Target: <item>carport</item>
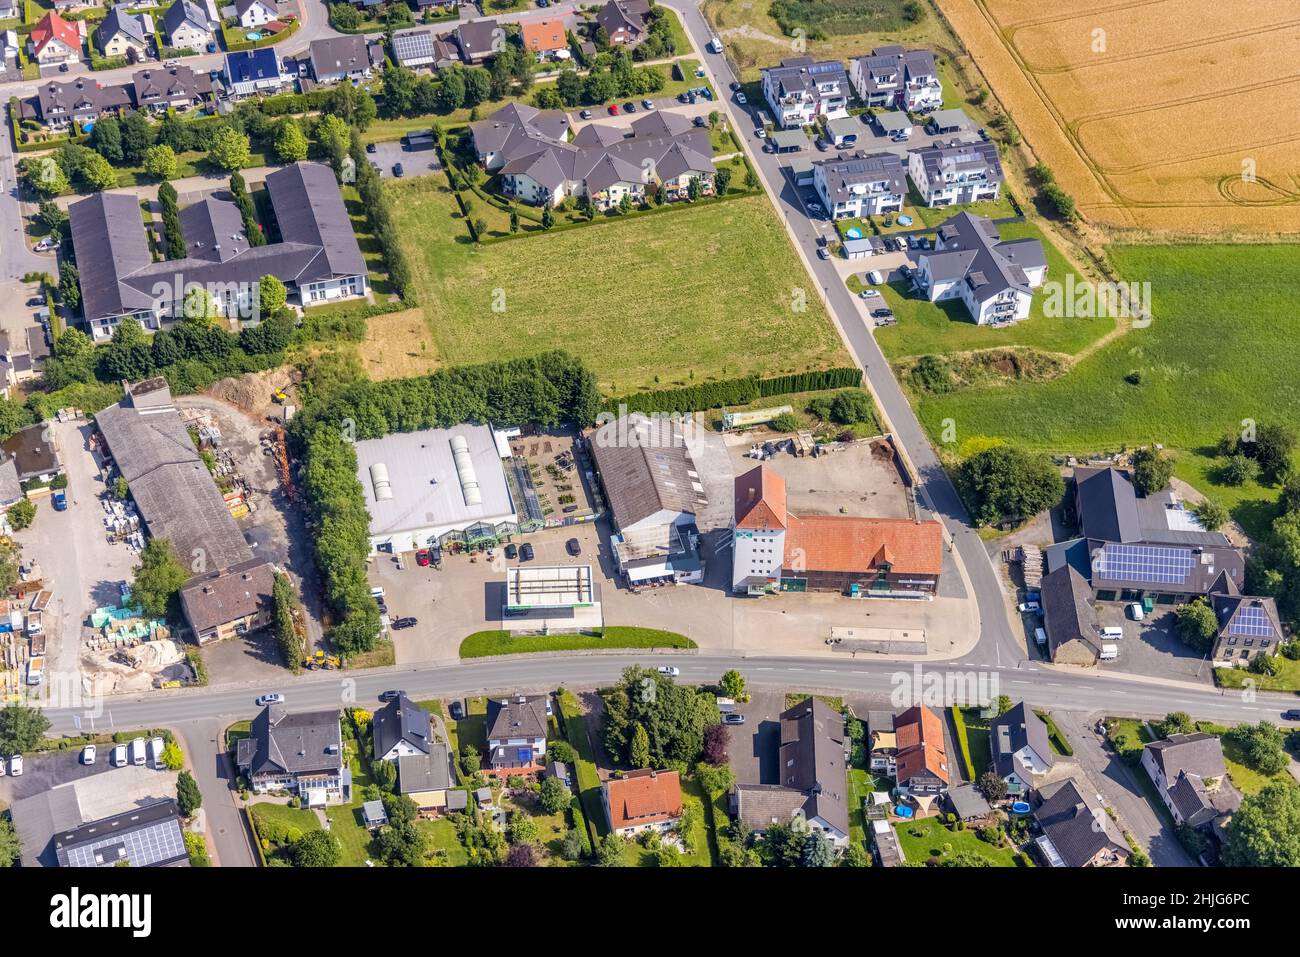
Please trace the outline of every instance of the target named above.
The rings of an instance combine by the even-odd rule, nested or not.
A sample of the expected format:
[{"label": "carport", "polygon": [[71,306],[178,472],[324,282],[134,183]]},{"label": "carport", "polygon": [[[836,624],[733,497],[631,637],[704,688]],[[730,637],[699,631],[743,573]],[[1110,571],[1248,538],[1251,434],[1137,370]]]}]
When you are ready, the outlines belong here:
[{"label": "carport", "polygon": [[774,152],[779,154],[799,152],[809,145],[809,139],[801,128],[785,129],[776,131],[769,136]]}]

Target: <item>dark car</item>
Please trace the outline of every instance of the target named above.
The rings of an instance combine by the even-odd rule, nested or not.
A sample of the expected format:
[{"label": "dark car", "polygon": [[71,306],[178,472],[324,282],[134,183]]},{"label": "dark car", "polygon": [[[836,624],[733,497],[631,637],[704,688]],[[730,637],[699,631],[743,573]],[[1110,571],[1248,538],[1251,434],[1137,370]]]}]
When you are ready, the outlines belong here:
[{"label": "dark car", "polygon": [[431,561],[430,554],[428,549],[421,549],[416,552],[416,560],[418,565],[422,567],[426,567],[430,565]]},{"label": "dark car", "polygon": [[401,696],[405,695],[405,692],[401,690],[387,690],[378,695],[378,700],[386,702],[394,700]]},{"label": "dark car", "polygon": [[871,315],[876,318],[892,316],[892,311],[887,308],[879,308],[871,311]]},{"label": "dark car", "polygon": [[373,153],[377,152],[377,147],[375,143],[371,142],[366,145],[366,153]]},{"label": "dark car", "polygon": [[581,546],[579,540],[575,538],[571,538],[566,543],[566,551],[572,556],[577,556],[581,555]]},{"label": "dark car", "polygon": [[404,174],[404,168],[401,162],[394,164],[392,170],[394,177],[401,178]]},{"label": "dark car", "polygon": [[745,723],[745,716],[738,712],[727,712],[722,715],[721,719],[723,724],[736,725],[740,725]]},{"label": "dark car", "polygon": [[693,120],[693,125],[697,127],[702,128],[706,126],[706,119],[701,116],[696,116]]},{"label": "dark car", "polygon": [[530,543],[524,543],[520,548],[520,560],[524,562],[533,560],[535,555],[533,547]]},{"label": "dark car", "polygon": [[505,557],[509,560],[513,560],[517,558],[518,554],[518,548],[512,543],[504,545],[504,551]]},{"label": "dark car", "polygon": [[395,619],[390,626],[395,630],[399,630],[409,628],[415,626],[418,622],[417,618],[410,616],[406,616]]},{"label": "dark car", "polygon": [[464,709],[461,700],[455,700],[450,703],[449,711],[450,717],[454,720],[459,721],[464,718]]},{"label": "dark car", "polygon": [[741,88],[741,84],[736,81],[732,81],[729,85],[730,90],[735,91],[739,91]]},{"label": "dark car", "polygon": [[627,113],[635,113],[637,110],[636,104],[630,102],[623,105],[623,110]]},{"label": "dark car", "polygon": [[1282,713],[1282,720],[1291,720],[1300,721],[1300,709],[1290,709]]}]

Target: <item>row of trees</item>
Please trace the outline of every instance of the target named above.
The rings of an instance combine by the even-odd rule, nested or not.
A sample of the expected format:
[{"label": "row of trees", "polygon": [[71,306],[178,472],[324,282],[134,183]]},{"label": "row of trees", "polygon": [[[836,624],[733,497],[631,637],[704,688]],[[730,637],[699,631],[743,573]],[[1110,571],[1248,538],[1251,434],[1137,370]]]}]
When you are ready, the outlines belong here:
[{"label": "row of trees", "polygon": [[601,105],[616,99],[640,97],[659,92],[667,85],[663,71],[655,67],[636,68],[630,52],[621,47],[607,57],[601,56],[584,76],[579,74],[574,66],[567,65],[562,69],[554,83],[538,88],[534,101],[539,109],[563,109],[586,105]]},{"label": "row of trees", "polygon": [[630,411],[651,412],[691,412],[750,403],[762,398],[799,392],[808,392],[861,387],[862,371],[854,367],[842,367],[763,378],[753,375],[727,380],[721,380],[669,389],[641,392],[601,402],[601,410],[616,414],[622,405]]}]

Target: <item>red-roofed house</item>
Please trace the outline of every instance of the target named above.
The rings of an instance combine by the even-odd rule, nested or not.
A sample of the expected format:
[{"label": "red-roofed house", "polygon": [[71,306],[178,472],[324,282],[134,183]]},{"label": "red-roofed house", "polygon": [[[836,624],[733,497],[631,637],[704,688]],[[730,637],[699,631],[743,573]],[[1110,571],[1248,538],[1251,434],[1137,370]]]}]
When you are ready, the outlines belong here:
[{"label": "red-roofed house", "polygon": [[620,778],[611,778],[602,787],[602,798],[611,832],[626,837],[648,830],[666,831],[677,825],[682,813],[682,804],[679,772],[644,769],[630,772]]},{"label": "red-roofed house", "polygon": [[787,510],[785,481],[766,465],[760,465],[735,480],[735,525],[733,535],[733,590],[755,595],[782,589],[838,592],[871,597],[929,597],[935,594],[942,565],[942,529],[938,522],[834,515],[797,515]]},{"label": "red-roofed house", "polygon": [[76,26],[60,17],[57,13],[50,12],[37,23],[30,36],[30,50],[32,59],[41,65],[67,62],[74,63],[80,61],[81,51],[81,36]]},{"label": "red-roofed house", "polygon": [[919,799],[931,798],[945,792],[949,783],[949,775],[942,721],[934,711],[924,706],[914,706],[896,717],[894,722],[896,746],[896,784],[899,792]]},{"label": "red-roofed house", "polygon": [[555,55],[558,51],[568,51],[568,46],[564,21],[555,19],[545,19],[534,22],[525,22],[521,24],[521,40],[523,47],[537,55],[539,60]]}]

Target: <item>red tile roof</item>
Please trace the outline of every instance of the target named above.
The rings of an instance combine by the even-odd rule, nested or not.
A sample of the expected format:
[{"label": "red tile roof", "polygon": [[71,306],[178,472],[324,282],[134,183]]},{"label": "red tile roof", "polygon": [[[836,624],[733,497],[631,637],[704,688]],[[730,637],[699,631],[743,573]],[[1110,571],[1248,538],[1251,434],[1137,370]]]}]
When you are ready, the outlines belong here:
[{"label": "red tile roof", "polygon": [[655,771],[647,769],[631,772],[621,778],[611,778],[605,785],[607,793],[612,830],[672,820],[681,816],[682,806],[679,774],[675,771]]},{"label": "red tile roof", "polygon": [[760,465],[735,479],[735,511],[737,528],[783,529],[787,527],[786,496],[786,487],[784,479],[766,465]]},{"label": "red tile roof", "polygon": [[50,12],[38,22],[32,31],[31,38],[35,54],[39,55],[46,44],[52,39],[57,38],[74,51],[79,51],[81,43],[79,32],[75,26],[62,18],[56,13]]},{"label": "red tile roof", "polygon": [[947,784],[949,780],[942,723],[940,718],[930,709],[924,706],[914,706],[896,717],[894,722],[898,752],[896,757],[897,771],[896,780],[901,786],[922,770],[927,770]]},{"label": "red tile roof", "polygon": [[535,22],[526,22],[522,24],[522,44],[527,49],[536,52],[550,51],[560,49],[567,49],[566,31],[562,20],[543,19]]},{"label": "red tile roof", "polygon": [[785,551],[791,562],[800,555],[803,569],[810,571],[857,572],[876,569],[886,563],[899,572],[938,575],[942,567],[942,529],[937,521],[916,522],[906,519],[889,519],[834,515],[820,516],[799,516],[789,515]]}]

